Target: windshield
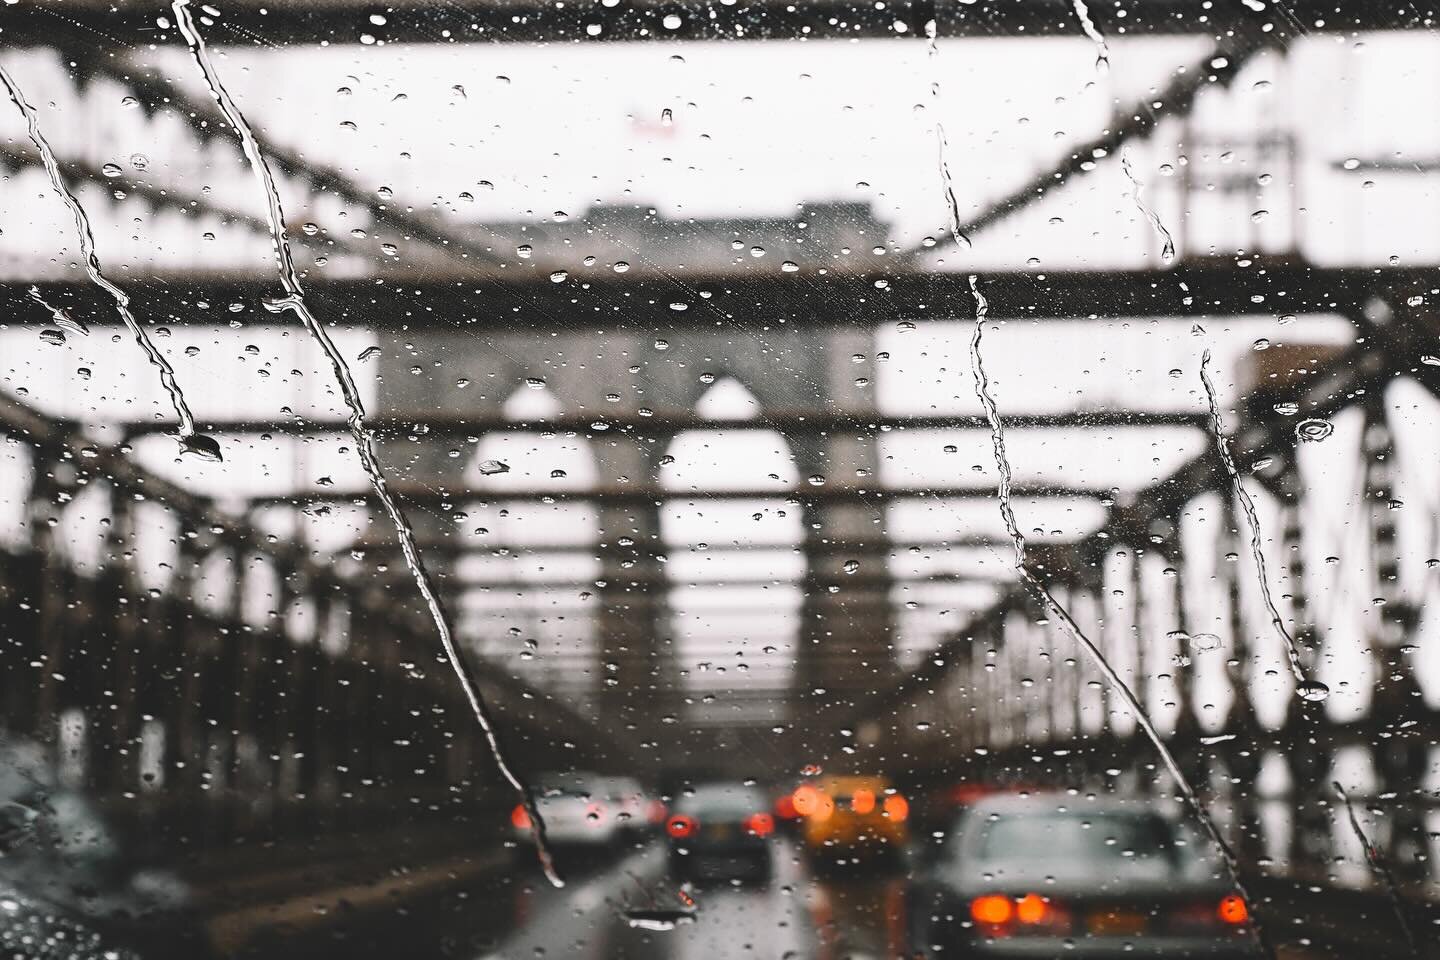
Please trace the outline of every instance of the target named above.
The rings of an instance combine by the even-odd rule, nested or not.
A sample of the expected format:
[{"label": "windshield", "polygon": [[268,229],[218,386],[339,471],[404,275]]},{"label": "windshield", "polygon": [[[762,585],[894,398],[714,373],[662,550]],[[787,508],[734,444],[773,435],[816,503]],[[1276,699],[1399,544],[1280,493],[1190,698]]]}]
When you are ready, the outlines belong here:
[{"label": "windshield", "polygon": [[1440,116],[1440,0],[6,0],[0,21],[0,941],[193,960],[1007,957],[1011,956],[1425,957],[1440,913]]}]

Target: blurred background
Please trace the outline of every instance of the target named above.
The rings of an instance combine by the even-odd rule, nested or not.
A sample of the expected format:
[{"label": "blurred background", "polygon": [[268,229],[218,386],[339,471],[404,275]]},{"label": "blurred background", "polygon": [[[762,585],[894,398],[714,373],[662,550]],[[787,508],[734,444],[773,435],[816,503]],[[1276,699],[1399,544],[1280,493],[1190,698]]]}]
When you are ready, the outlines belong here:
[{"label": "blurred background", "polygon": [[[777,0],[178,3],[12,0],[0,22],[0,58],[10,95],[0,130],[0,944],[35,956],[689,956],[888,957],[913,955],[1430,956],[1440,930],[1440,620],[1426,605],[1440,578],[1440,329],[1439,40],[1433,3],[994,0],[781,3]],[[436,621],[450,628],[529,804],[506,782],[442,647]],[[284,305],[273,236],[278,213],[319,339]],[[1001,512],[996,447],[973,365],[978,353],[1003,429],[1016,529]],[[274,209],[212,85],[218,79],[276,180]],[[549,825],[564,889],[537,868],[535,819]]]}]

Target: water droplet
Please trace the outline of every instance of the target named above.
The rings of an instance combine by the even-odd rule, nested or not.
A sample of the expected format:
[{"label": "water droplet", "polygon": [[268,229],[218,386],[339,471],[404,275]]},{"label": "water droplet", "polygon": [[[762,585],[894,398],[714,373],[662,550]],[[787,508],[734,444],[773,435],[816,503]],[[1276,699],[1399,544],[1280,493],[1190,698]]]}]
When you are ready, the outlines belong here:
[{"label": "water droplet", "polygon": [[559,479],[564,478],[568,475],[564,469],[557,468],[550,471],[550,477],[554,479]]},{"label": "water droplet", "polygon": [[823,485],[826,481],[825,476],[820,474],[813,474],[807,478],[808,482],[809,483],[814,486],[818,486]]},{"label": "water droplet", "polygon": [[654,348],[658,351],[667,351],[670,347],[670,343],[666,339],[657,338],[654,342]]},{"label": "water droplet", "polygon": [[366,361],[380,357],[382,353],[381,347],[377,345],[372,345],[360,352],[356,359],[360,361]]},{"label": "water droplet", "polygon": [[689,306],[687,303],[677,301],[669,304],[669,308],[673,311],[678,312],[683,312],[688,310]]},{"label": "water droplet", "polygon": [[129,159],[132,167],[138,171],[143,171],[148,167],[149,161],[148,157],[141,153],[136,153],[131,155]]},{"label": "water droplet", "polygon": [[1328,699],[1330,692],[1329,687],[1322,682],[1315,680],[1306,680],[1297,685],[1296,692],[1299,697],[1309,702],[1322,702]]},{"label": "water droplet", "polygon": [[782,263],[781,268],[782,272],[792,273],[798,271],[799,267],[795,262],[787,260]]},{"label": "water droplet", "polygon": [[484,475],[492,475],[503,474],[509,472],[510,468],[506,463],[496,460],[484,460],[479,465],[479,470]]},{"label": "water droplet", "polygon": [[1260,222],[1266,219],[1269,215],[1269,211],[1264,209],[1260,209],[1253,212],[1249,218],[1254,222]]},{"label": "water droplet", "polygon": [[682,19],[678,14],[671,13],[664,16],[662,20],[662,26],[668,30],[678,30],[682,24]]},{"label": "water droplet", "polygon": [[1211,633],[1198,633],[1189,636],[1189,643],[1194,653],[1207,653],[1219,649],[1222,643],[1220,637]]},{"label": "water droplet", "polygon": [[555,270],[548,276],[552,283],[563,283],[568,277],[568,272],[564,270]]},{"label": "water droplet", "polygon": [[121,175],[122,169],[118,164],[112,163],[105,163],[101,169],[102,173],[107,177],[117,177]]},{"label": "water droplet", "polygon": [[533,247],[528,244],[517,245],[516,252],[518,256],[523,259],[527,259],[531,257],[533,253]]},{"label": "water droplet", "polygon": [[615,273],[625,273],[630,269],[630,265],[624,261],[618,261],[612,266]]},{"label": "water droplet", "polygon": [[546,382],[543,378],[535,377],[527,377],[524,384],[531,389],[539,390],[545,388]]},{"label": "water droplet", "polygon": [[845,561],[843,565],[843,569],[846,574],[852,574],[852,575],[860,570],[861,565],[858,560],[851,559]]},{"label": "water droplet", "polygon": [[1327,420],[1312,418],[1297,423],[1295,430],[1297,438],[1302,441],[1309,442],[1319,442],[1329,437],[1334,432],[1334,425]]},{"label": "water droplet", "polygon": [[1283,401],[1273,405],[1274,412],[1283,416],[1292,416],[1298,413],[1299,409],[1298,403],[1287,401]]},{"label": "water droplet", "polygon": [[207,462],[222,462],[223,458],[220,446],[215,439],[205,434],[196,433],[179,438],[182,454],[192,454]]}]

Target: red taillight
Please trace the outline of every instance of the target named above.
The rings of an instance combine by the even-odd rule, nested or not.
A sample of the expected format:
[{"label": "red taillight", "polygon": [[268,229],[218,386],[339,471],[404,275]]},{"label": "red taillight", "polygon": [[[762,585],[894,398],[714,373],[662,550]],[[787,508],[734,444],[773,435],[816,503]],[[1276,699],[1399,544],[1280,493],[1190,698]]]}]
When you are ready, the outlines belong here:
[{"label": "red taillight", "polygon": [[780,796],[775,803],[775,813],[778,818],[785,820],[790,820],[795,819],[800,815],[795,806],[794,798],[792,794],[787,793]]},{"label": "red taillight", "polygon": [[1249,910],[1243,898],[1237,895],[1230,895],[1223,898],[1219,903],[1217,909],[1217,915],[1222,922],[1232,925],[1240,925],[1246,923],[1249,919]]},{"label": "red taillight", "polygon": [[748,833],[761,838],[769,836],[774,830],[774,819],[769,813],[756,813],[748,818],[745,825]]},{"label": "red taillight", "polygon": [[659,824],[665,821],[667,812],[666,806],[661,802],[657,800],[652,800],[648,805],[647,815],[648,819],[651,824]]},{"label": "red taillight", "polygon": [[523,804],[517,804],[511,812],[511,823],[517,830],[524,831],[530,830],[532,826],[531,819],[528,812]]},{"label": "red taillight", "polygon": [[1040,897],[1032,893],[1022,897],[1016,902],[1015,911],[1017,920],[1022,924],[1035,925],[1043,923],[1050,919],[1052,911],[1047,903]]},{"label": "red taillight", "polygon": [[858,815],[867,815],[875,809],[876,801],[874,793],[870,790],[861,788],[854,791],[850,802],[851,810]]},{"label": "red taillight", "polygon": [[970,906],[971,916],[987,935],[1004,937],[1041,935],[1046,936],[1064,935],[1070,933],[1073,926],[1073,918],[1068,910],[1046,897],[1033,893],[1017,897],[995,894],[983,895],[972,900]]},{"label": "red taillight", "polygon": [[690,837],[696,832],[697,824],[693,818],[685,815],[674,815],[666,822],[666,830],[669,836],[678,839],[684,839]]},{"label": "red taillight", "polygon": [[1008,923],[1014,917],[1014,905],[1009,897],[1001,895],[983,895],[972,900],[970,907],[971,916],[976,922],[991,926],[996,926]]},{"label": "red taillight", "polygon": [[908,801],[902,796],[896,794],[884,798],[883,809],[886,816],[894,822],[903,822],[908,818],[909,808]]}]

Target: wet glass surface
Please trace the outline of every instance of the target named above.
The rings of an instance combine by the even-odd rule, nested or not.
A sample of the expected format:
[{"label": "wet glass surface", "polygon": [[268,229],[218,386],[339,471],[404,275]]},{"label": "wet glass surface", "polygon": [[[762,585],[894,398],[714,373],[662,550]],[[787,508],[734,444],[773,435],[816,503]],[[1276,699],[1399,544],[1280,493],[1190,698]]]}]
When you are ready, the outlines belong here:
[{"label": "wet glass surface", "polygon": [[18,957],[1284,957],[1432,957],[1440,940],[1440,641],[1430,604],[1440,566],[1440,398],[1440,121],[1440,11],[1427,2],[1134,0],[397,2],[11,0],[0,14],[0,602],[0,947]]}]

